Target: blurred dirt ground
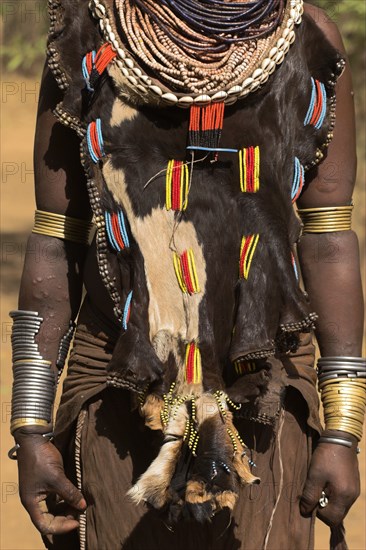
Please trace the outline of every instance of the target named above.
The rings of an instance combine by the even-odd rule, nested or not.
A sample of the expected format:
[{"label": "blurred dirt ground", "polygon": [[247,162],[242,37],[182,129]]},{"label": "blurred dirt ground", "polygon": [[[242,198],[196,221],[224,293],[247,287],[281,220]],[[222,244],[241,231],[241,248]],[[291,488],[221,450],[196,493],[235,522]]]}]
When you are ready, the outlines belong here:
[{"label": "blurred dirt ground", "polygon": [[[1,262],[2,266],[1,285],[1,413],[1,499],[0,550],[37,550],[43,548],[40,538],[19,501],[17,490],[17,476],[16,463],[7,459],[7,451],[14,443],[9,434],[11,383],[10,321],[8,311],[17,307],[17,297],[27,236],[32,226],[34,209],[32,158],[33,137],[39,82],[3,76],[2,80],[1,115],[1,232]],[[360,458],[360,467],[363,484],[363,493],[350,512],[346,521],[346,526],[350,550],[366,550],[366,534],[365,530],[366,504],[365,494],[366,484],[366,451],[363,443]],[[356,212],[356,222],[354,226],[359,232],[361,251],[365,250],[365,191],[362,186],[365,179],[363,166],[359,171],[358,188],[355,194]],[[316,550],[324,550],[328,548],[328,529],[319,522],[316,531]],[[359,132],[364,132],[364,128],[359,128]],[[364,269],[364,254],[362,263]]]}]

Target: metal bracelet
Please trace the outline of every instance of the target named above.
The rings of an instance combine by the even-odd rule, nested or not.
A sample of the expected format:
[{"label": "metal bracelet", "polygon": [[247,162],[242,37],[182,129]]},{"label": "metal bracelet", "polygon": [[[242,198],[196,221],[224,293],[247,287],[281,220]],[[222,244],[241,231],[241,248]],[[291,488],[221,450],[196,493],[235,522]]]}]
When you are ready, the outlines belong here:
[{"label": "metal bracelet", "polygon": [[45,211],[37,210],[35,212],[35,222],[32,231],[34,233],[58,238],[74,242],[81,244],[88,245],[91,231],[93,227],[93,223],[86,220],[76,218]]},{"label": "metal bracelet", "polygon": [[[12,460],[17,460],[17,452],[20,447],[20,444],[16,443],[8,452],[8,458]],[[40,434],[43,435],[41,436],[48,439],[48,441],[52,441],[54,437],[53,431],[48,433],[44,434]]]},{"label": "metal bracelet", "polygon": [[356,370],[360,372],[366,372],[366,358],[359,357],[339,356],[330,356],[328,357],[321,357],[317,363],[318,371],[323,372],[321,371],[327,370],[325,371],[334,370],[334,371],[341,370]]},{"label": "metal bracelet", "polygon": [[52,422],[53,405],[56,391],[56,376],[52,369],[51,361],[45,360],[41,354],[35,339],[44,320],[36,311],[17,310],[10,312],[10,316],[13,320],[12,336],[13,368],[12,406],[11,417],[11,433],[23,425],[46,425]]},{"label": "metal bracelet", "polygon": [[330,436],[321,436],[318,441],[318,443],[328,443],[337,444],[351,448],[353,444],[352,441],[345,438],[336,437]]}]

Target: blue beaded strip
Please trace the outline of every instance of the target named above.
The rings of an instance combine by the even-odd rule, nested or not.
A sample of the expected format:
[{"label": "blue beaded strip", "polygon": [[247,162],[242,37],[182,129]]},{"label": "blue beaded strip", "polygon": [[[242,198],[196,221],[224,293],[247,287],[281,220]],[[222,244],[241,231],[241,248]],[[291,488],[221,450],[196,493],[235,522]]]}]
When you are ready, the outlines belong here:
[{"label": "blue beaded strip", "polygon": [[319,120],[315,126],[316,129],[320,129],[324,122],[326,114],[327,103],[326,102],[327,97],[326,96],[326,91],[325,87],[323,83],[320,83],[321,90],[322,96],[322,111]]},{"label": "blue beaded strip", "polygon": [[309,124],[314,110],[316,98],[316,87],[315,82],[313,77],[311,77],[312,90],[310,103],[304,122],[304,126],[308,125]]},{"label": "blue beaded strip", "polygon": [[[93,92],[94,90],[90,85],[90,75],[87,68],[87,55],[85,55],[82,61],[82,72],[84,80],[85,80],[88,91]],[[92,65],[94,65],[96,54],[95,50],[94,50],[88,55],[91,55],[92,61]]]},{"label": "blue beaded strip", "polygon": [[292,253],[291,258],[292,256],[292,263],[295,275],[297,281],[299,281],[299,276],[296,262],[295,257]]},{"label": "blue beaded strip", "polygon": [[106,229],[109,241],[112,246],[116,251],[120,251],[120,247],[118,245],[113,233],[111,221],[111,215],[109,212],[105,212],[105,221]]},{"label": "blue beaded strip", "polygon": [[[87,128],[87,134],[86,134],[89,153],[94,163],[98,163],[101,157],[105,156],[104,144],[101,127],[101,119],[99,118],[94,122],[90,123]],[[91,132],[95,129],[99,147],[100,157],[98,153],[94,148],[93,145]]]},{"label": "blue beaded strip", "polygon": [[291,193],[291,199],[293,203],[296,198],[297,198],[302,186],[303,186],[305,175],[304,167],[301,165],[300,161],[296,156],[294,159],[294,175]]},{"label": "blue beaded strip", "polygon": [[124,242],[126,247],[129,248],[130,246],[129,240],[125,223],[125,220],[123,212],[120,210],[118,213],[118,217],[120,229],[122,236]]},{"label": "blue beaded strip", "polygon": [[237,153],[238,151],[238,149],[227,148],[223,148],[215,147],[214,148],[199,146],[187,146],[186,149],[189,150],[199,150],[211,152],[224,152]]},{"label": "blue beaded strip", "polygon": [[[105,211],[105,222],[107,234],[110,243],[113,248],[118,252],[119,252],[123,249],[118,243],[113,229],[111,213]],[[121,210],[117,213],[118,225],[124,245],[128,249],[130,245],[125,223],[124,215]]]},{"label": "blue beaded strip", "polygon": [[[313,77],[311,77],[311,81],[312,89],[310,103],[304,122],[304,126],[309,125],[313,116],[317,100],[317,87],[315,81]],[[322,108],[320,115],[318,120],[314,126],[318,131],[323,124],[325,119],[327,106],[327,98],[325,85],[321,82],[319,82],[321,96]]]},{"label": "blue beaded strip", "polygon": [[124,330],[127,330],[128,321],[129,319],[129,315],[133,291],[131,290],[128,295],[126,301],[124,308],[122,321],[122,325]]}]

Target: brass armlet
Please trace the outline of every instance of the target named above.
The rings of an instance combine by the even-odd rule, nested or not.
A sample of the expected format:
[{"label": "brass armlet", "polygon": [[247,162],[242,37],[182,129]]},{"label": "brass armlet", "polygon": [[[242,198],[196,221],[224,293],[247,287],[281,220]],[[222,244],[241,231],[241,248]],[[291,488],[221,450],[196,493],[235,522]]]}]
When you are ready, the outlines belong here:
[{"label": "brass armlet", "polygon": [[324,411],[324,417],[326,429],[337,430],[347,432],[353,435],[360,441],[362,437],[364,419],[366,408],[366,358],[347,356],[329,356],[320,358],[317,363],[319,389]]},{"label": "brass armlet", "polygon": [[334,206],[313,208],[299,209],[297,211],[303,223],[303,233],[320,233],[342,231],[351,230],[353,205],[348,205],[346,206]]},{"label": "brass armlet", "polygon": [[34,233],[59,238],[65,240],[71,241],[76,243],[88,245],[91,230],[93,227],[93,223],[88,221],[59,214],[39,210],[35,210],[35,222],[32,231]]},{"label": "brass armlet", "polygon": [[12,434],[19,428],[26,426],[45,426],[45,427],[49,426],[50,422],[47,421],[42,419],[36,418],[18,418],[16,419],[11,421],[10,428],[11,435]]}]

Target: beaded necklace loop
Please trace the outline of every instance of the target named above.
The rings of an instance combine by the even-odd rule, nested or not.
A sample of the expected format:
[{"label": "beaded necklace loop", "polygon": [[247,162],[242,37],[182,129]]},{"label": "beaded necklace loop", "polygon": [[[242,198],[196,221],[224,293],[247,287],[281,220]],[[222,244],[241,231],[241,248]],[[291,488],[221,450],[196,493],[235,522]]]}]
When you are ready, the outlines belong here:
[{"label": "beaded necklace loop", "polygon": [[[153,100],[158,103],[188,107],[194,104],[202,105],[220,101],[230,104],[254,91],[265,82],[283,60],[295,38],[294,26],[301,22],[303,10],[303,0],[279,0],[248,2],[223,2],[225,9],[237,5],[242,18],[247,20],[242,29],[250,38],[228,33],[226,42],[222,40],[222,33],[217,37],[205,35],[193,28],[190,23],[181,18],[172,9],[173,3],[144,0],[116,0],[115,4],[126,43],[121,41],[108,4],[103,0],[90,0],[90,6],[93,16],[97,18],[104,39],[109,42],[116,53],[116,65],[121,71],[125,84],[134,90],[145,101]],[[259,27],[260,37],[254,38],[257,28],[254,23],[262,17],[266,16]],[[253,7],[259,10],[255,16]]]}]

